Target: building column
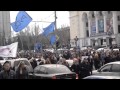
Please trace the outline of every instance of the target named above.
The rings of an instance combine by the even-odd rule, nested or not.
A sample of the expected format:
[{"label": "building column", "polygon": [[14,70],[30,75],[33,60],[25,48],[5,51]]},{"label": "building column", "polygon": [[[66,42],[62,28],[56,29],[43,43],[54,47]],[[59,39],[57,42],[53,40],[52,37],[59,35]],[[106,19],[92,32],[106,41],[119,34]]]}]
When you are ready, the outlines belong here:
[{"label": "building column", "polygon": [[112,14],[113,12],[113,30],[114,34],[117,34],[118,32],[118,24],[117,15],[117,11],[113,11]]},{"label": "building column", "polygon": [[97,11],[95,11],[95,16],[96,28],[96,33],[100,33],[98,31],[98,21],[99,19]]},{"label": "building column", "polygon": [[107,32],[107,21],[106,23],[107,17],[107,11],[103,11],[104,19],[104,32]]}]

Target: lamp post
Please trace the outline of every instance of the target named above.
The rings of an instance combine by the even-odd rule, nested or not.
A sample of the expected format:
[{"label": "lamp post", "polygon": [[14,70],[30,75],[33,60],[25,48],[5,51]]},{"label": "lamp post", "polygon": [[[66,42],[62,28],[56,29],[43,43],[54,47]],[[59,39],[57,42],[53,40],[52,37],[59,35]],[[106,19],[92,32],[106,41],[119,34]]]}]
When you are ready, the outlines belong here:
[{"label": "lamp post", "polygon": [[77,49],[77,43],[78,39],[77,36],[74,38],[76,47]]}]

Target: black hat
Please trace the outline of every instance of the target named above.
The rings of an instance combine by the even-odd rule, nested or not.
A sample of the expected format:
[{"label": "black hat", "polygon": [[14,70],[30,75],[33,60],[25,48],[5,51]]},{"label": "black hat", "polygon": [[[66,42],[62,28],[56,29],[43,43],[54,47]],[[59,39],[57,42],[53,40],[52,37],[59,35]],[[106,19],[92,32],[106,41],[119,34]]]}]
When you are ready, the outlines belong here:
[{"label": "black hat", "polygon": [[9,60],[8,62],[7,60],[3,65],[3,67],[6,63],[10,64]]}]

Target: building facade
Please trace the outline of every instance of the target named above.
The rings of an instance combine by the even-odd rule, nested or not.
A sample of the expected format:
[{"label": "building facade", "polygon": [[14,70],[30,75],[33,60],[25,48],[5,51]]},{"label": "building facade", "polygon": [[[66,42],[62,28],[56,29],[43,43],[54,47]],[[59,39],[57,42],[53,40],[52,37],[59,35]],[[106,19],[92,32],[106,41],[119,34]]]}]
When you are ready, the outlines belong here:
[{"label": "building facade", "polygon": [[[109,46],[114,45],[118,45],[119,47],[120,43],[120,11],[72,11],[68,12],[70,13],[70,38],[71,46],[73,46],[73,48],[76,44],[77,41],[77,46],[84,47],[90,46],[95,47]],[[76,42],[76,37],[78,38]]]},{"label": "building facade", "polygon": [[6,43],[11,36],[11,32],[10,19],[10,11],[0,11],[0,44],[3,45],[5,44],[5,41]]}]

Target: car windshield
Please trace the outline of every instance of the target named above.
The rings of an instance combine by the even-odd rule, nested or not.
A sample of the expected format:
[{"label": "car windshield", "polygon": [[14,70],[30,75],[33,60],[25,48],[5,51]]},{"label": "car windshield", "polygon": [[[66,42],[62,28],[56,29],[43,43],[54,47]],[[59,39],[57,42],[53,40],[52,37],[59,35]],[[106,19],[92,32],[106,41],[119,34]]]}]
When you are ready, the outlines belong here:
[{"label": "car windshield", "polygon": [[54,67],[48,68],[48,74],[52,74],[63,73],[71,73],[71,72],[67,67],[63,66],[59,67]]},{"label": "car windshield", "polygon": [[20,60],[18,61],[14,61],[14,65],[15,67],[18,66],[21,61],[25,63],[25,65],[29,66],[31,65],[27,62],[29,61],[24,60]]}]

